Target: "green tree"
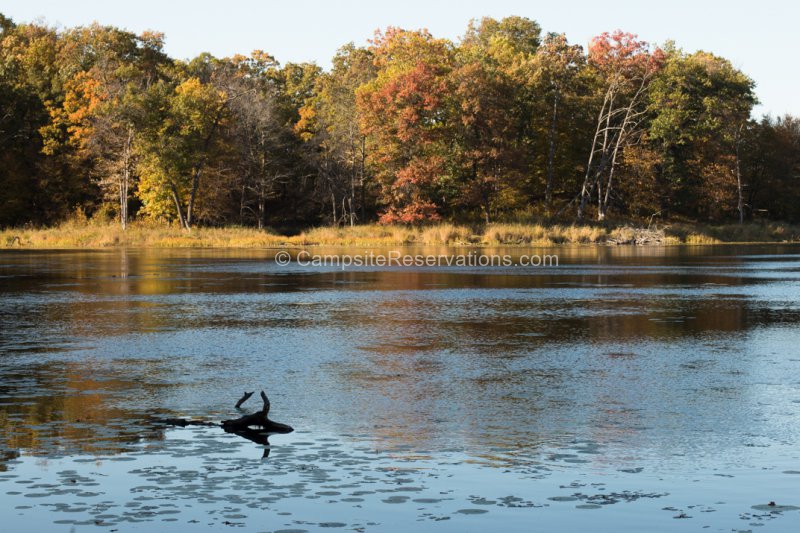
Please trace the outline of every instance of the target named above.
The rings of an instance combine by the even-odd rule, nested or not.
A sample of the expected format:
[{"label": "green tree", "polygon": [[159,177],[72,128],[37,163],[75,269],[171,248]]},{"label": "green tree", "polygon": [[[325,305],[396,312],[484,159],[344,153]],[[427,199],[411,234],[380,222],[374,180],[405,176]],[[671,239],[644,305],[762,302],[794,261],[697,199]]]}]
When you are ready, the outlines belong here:
[{"label": "green tree", "polygon": [[254,219],[258,228],[264,228],[268,222],[267,202],[279,195],[281,185],[287,182],[294,171],[290,155],[294,152],[292,142],[294,135],[281,112],[281,89],[276,81],[280,76],[278,63],[273,57],[261,51],[254,51],[249,57],[237,56],[227,61],[227,71],[224,82],[231,99],[229,124],[227,138],[234,156],[231,166],[236,177],[231,186],[239,191],[239,217],[242,222]]},{"label": "green tree", "polygon": [[525,200],[521,190],[526,172],[525,146],[520,135],[521,125],[529,121],[530,104],[518,78],[519,67],[531,61],[540,43],[540,27],[533,21],[519,17],[509,17],[499,21],[489,18],[472,21],[456,52],[457,67],[450,74],[450,84],[454,89],[454,141],[451,149],[454,153],[454,172],[458,178],[460,206],[469,209],[478,207],[486,224],[492,219],[490,213],[523,206]]},{"label": "green tree", "polygon": [[649,141],[657,148],[662,160],[658,168],[665,206],[670,211],[694,217],[718,219],[735,206],[741,221],[745,215],[744,194],[745,185],[742,180],[740,160],[741,144],[748,119],[756,99],[753,92],[754,82],[731,65],[729,61],[705,52],[698,52],[687,55],[679,50],[670,49],[664,69],[654,81],[650,97],[654,115],[648,134]]},{"label": "green tree", "polygon": [[0,92],[0,157],[3,163],[0,169],[0,197],[3,201],[0,219],[4,225],[27,222],[54,223],[86,200],[89,192],[80,174],[74,171],[67,157],[56,158],[44,153],[42,131],[50,123],[50,110],[62,100],[63,73],[58,61],[60,44],[58,34],[54,29],[34,24],[16,25],[9,19],[0,15]]},{"label": "green tree", "polygon": [[793,221],[800,220],[800,142],[800,119],[789,116],[774,118],[767,116],[758,121],[751,121],[746,128],[741,152],[742,160],[742,174],[747,186],[746,204],[750,209],[750,215],[759,217]]},{"label": "green tree", "polygon": [[[359,210],[361,221],[366,219],[368,178],[366,137],[360,129],[361,113],[356,104],[356,93],[360,87],[372,81],[376,75],[372,52],[364,48],[359,48],[350,43],[337,51],[331,71],[320,75],[317,79],[313,93],[300,110],[300,119],[294,128],[304,140],[313,144],[316,173],[319,183],[317,190],[331,200],[331,222],[335,224],[343,220],[354,226]],[[341,201],[341,217],[336,216],[338,202]]]},{"label": "green tree", "polygon": [[[569,44],[564,34],[549,33],[528,65],[527,81],[532,87],[533,98],[539,103],[535,116],[540,118],[536,138],[546,139],[546,149],[539,152],[546,153],[546,157],[536,159],[537,169],[545,168],[545,203],[548,208],[552,202],[557,170],[561,174],[570,173],[570,166],[575,167],[574,160],[570,162],[570,155],[563,145],[579,145],[581,139],[576,125],[585,127],[580,118],[580,104],[586,105],[584,96],[588,90],[586,76],[586,60],[581,46]],[[559,165],[556,158],[561,152],[563,164]]]},{"label": "green tree", "polygon": [[149,85],[159,77],[161,68],[169,63],[162,51],[163,39],[159,34],[146,33],[141,36],[108,27],[96,25],[72,30],[62,37],[61,56],[69,59],[66,63],[73,66],[74,73],[64,82],[62,102],[50,109],[51,122],[41,130],[44,140],[44,152],[48,154],[67,154],[76,169],[84,169],[99,186],[104,199],[117,209],[122,227],[127,227],[129,192],[134,185],[135,169],[134,143],[142,117],[142,95]]},{"label": "green tree", "polygon": [[173,88],[168,82],[160,82],[152,85],[145,98],[147,115],[142,134],[137,144],[139,183],[137,194],[142,201],[144,212],[150,216],[171,218],[171,214],[175,215],[183,228],[190,229],[195,222],[196,203],[203,173],[209,165],[218,147],[219,132],[227,116],[229,99],[227,94],[208,83],[202,83],[198,77],[190,77]]},{"label": "green tree", "polygon": [[725,59],[706,52],[686,54],[668,42],[664,52],[625,32],[606,33],[593,40],[586,54],[557,32],[544,35],[536,22],[522,17],[473,20],[457,44],[423,32],[391,28],[377,34],[366,48],[348,44],[338,51],[328,72],[309,62],[282,65],[265,52],[219,59],[206,52],[187,62],[171,60],[163,51],[163,36],[153,33],[138,34],[99,24],[63,29],[40,24],[17,24],[0,14],[0,225],[56,223],[79,209],[91,214],[115,212],[123,226],[136,215],[176,220],[186,229],[199,224],[237,223],[298,229],[313,223],[354,224],[374,216],[382,222],[419,223],[442,219],[485,222],[542,214],[555,218],[576,204],[579,219],[595,206],[600,221],[612,210],[628,217],[679,217],[697,219],[800,218],[800,128],[796,117],[752,119],[754,82]]}]

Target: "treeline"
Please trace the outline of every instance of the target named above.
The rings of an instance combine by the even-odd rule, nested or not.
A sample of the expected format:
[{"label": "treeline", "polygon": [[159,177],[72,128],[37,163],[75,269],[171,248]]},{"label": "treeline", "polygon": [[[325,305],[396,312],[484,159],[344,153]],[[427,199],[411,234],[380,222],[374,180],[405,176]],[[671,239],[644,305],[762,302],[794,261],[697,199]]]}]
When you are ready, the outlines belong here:
[{"label": "treeline", "polygon": [[135,218],[164,219],[189,227],[197,224],[295,228],[316,224],[415,223],[445,219],[461,222],[533,219],[677,218],[695,220],[800,219],[800,118],[750,118],[755,101],[754,82],[725,59],[706,52],[686,53],[671,43],[656,48],[626,32],[605,33],[592,40],[587,51],[556,33],[544,34],[536,22],[520,17],[474,21],[456,43],[426,32],[387,28],[362,48],[349,43],[336,52],[330,72],[308,63],[281,65],[264,51],[225,59],[202,54],[187,63],[164,54],[162,34],[136,33],[98,25],[60,30],[40,24],[16,24],[0,14],[0,225],[53,224],[76,212],[128,222]]}]

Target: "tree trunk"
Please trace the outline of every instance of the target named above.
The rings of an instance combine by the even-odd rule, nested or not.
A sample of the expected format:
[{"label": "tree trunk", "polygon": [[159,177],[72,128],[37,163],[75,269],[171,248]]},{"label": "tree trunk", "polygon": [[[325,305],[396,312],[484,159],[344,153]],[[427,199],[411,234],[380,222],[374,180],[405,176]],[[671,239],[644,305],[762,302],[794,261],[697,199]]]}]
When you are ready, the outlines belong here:
[{"label": "tree trunk", "polygon": [[181,228],[188,229],[187,222],[185,217],[181,206],[179,197],[178,192],[174,184],[171,184],[171,193],[176,209],[179,219]]},{"label": "tree trunk", "polygon": [[126,164],[126,168],[123,171],[122,183],[120,189],[120,220],[123,231],[125,231],[127,227],[127,223],[128,215],[127,210],[129,171]]},{"label": "tree trunk", "polygon": [[739,225],[743,224],[744,220],[744,199],[743,188],[740,164],[740,152],[741,130],[741,126],[737,133],[735,141],[735,170],[737,181],[738,202],[737,206],[739,215]]},{"label": "tree trunk", "polygon": [[246,206],[245,207],[246,191],[246,184],[243,182],[240,194],[240,225],[244,226],[245,224],[244,214]]},{"label": "tree trunk", "polygon": [[614,96],[613,92],[613,88],[609,88],[604,98],[604,101],[598,116],[596,128],[587,165],[583,184],[581,189],[579,205],[577,215],[577,220],[583,220],[585,212],[585,206],[602,172],[603,164],[602,159],[600,167],[591,180],[593,172],[592,166],[594,157],[598,150],[598,144],[601,132],[603,132],[602,154],[604,160],[606,156],[607,141]]},{"label": "tree trunk", "polygon": [[353,204],[353,199],[352,195],[349,201],[350,221],[350,227],[354,227],[355,216]]},{"label": "tree trunk", "polygon": [[556,138],[557,121],[559,97],[559,91],[556,86],[553,99],[553,106],[550,130],[549,146],[547,163],[545,201],[547,206],[551,205],[552,197],[552,193],[554,174],[554,160],[556,144]]},{"label": "tree trunk", "polygon": [[596,179],[597,185],[598,215],[598,221],[604,220],[605,214],[603,211],[603,181],[602,176],[600,173]]},{"label": "tree trunk", "polygon": [[365,194],[365,190],[366,186],[365,181],[365,171],[366,149],[366,137],[362,135],[361,142],[360,167],[360,185],[361,207],[361,219],[363,224],[366,219],[365,210],[366,209]]},{"label": "tree trunk", "polygon": [[349,216],[350,222],[350,226],[353,227],[355,214],[353,208],[355,200],[355,191],[357,172],[357,152],[353,151],[353,157],[351,163],[350,184],[349,207],[350,214]]},{"label": "tree trunk", "polygon": [[199,162],[193,172],[192,179],[192,186],[188,203],[186,216],[184,219],[185,228],[190,230],[194,223],[194,216],[197,192],[198,192],[202,170],[206,162],[206,157],[210,149],[212,141],[222,119],[224,110],[231,100],[225,100],[217,110],[213,123],[203,143],[203,150],[201,154]]},{"label": "tree trunk", "polygon": [[265,225],[266,214],[265,203],[265,197],[263,193],[259,195],[258,204],[258,217],[257,226],[259,230],[264,229]]},{"label": "tree trunk", "polygon": [[185,221],[186,223],[186,228],[189,229],[193,226],[194,220],[194,210],[197,192],[199,188],[201,169],[199,168],[194,171],[192,179],[192,187],[187,208],[187,213]]},{"label": "tree trunk", "polygon": [[127,229],[128,215],[128,206],[129,188],[132,160],[133,129],[129,126],[123,150],[123,169],[119,186],[120,224],[124,232]]},{"label": "tree trunk", "polygon": [[635,121],[635,108],[646,86],[648,78],[643,77],[639,88],[634,95],[625,110],[624,118],[615,139],[610,162],[609,174],[604,196],[598,198],[600,203],[598,213],[598,221],[604,221],[605,220],[613,184],[614,171],[617,165],[617,160],[621,150],[624,146],[628,139],[630,129],[635,128],[637,124]]}]

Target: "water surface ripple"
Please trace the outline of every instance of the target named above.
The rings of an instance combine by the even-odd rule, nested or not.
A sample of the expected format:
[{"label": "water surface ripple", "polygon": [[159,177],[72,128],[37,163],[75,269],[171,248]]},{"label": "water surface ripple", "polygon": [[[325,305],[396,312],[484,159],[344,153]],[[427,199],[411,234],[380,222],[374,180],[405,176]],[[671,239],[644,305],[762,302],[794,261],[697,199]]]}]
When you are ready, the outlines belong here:
[{"label": "water surface ripple", "polygon": [[[328,531],[477,531],[493,527],[508,531],[552,530],[677,531],[795,531],[800,513],[800,247],[788,245],[645,248],[566,247],[547,250],[488,250],[484,253],[558,253],[560,266],[544,268],[398,267],[338,269],[275,265],[271,250],[2,251],[0,255],[0,507],[9,531],[164,530]],[[274,419],[296,427],[296,433],[272,436],[266,448],[212,427],[171,428],[155,422],[162,417],[185,417],[214,421],[238,416],[232,405],[244,389],[268,391]],[[425,252],[456,253],[454,249],[436,248]]]}]

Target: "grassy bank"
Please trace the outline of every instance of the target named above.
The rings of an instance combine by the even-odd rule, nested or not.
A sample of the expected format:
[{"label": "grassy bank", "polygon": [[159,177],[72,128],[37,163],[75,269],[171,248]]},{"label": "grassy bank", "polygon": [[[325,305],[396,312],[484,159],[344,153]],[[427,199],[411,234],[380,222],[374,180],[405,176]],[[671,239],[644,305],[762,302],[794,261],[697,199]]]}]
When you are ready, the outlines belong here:
[{"label": "grassy bank", "polygon": [[613,244],[705,244],[759,242],[800,242],[800,226],[777,223],[754,223],[742,225],[718,225],[673,224],[651,230],[629,226],[510,224],[494,224],[478,227],[444,224],[422,227],[366,225],[337,228],[327,227],[310,229],[298,235],[286,236],[250,228],[196,228],[188,232],[173,226],[133,223],[125,232],[116,224],[97,224],[89,222],[68,222],[55,227],[39,229],[18,228],[0,231],[0,248],[103,248],[120,246],[162,248],[215,247],[251,248],[324,245],[331,246],[459,245],[468,246],[494,245]]}]

